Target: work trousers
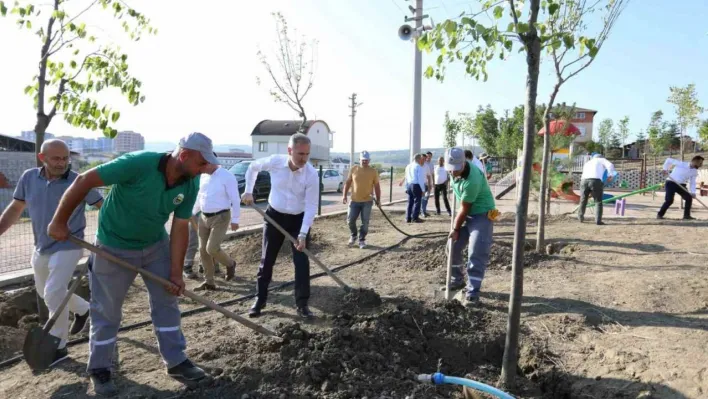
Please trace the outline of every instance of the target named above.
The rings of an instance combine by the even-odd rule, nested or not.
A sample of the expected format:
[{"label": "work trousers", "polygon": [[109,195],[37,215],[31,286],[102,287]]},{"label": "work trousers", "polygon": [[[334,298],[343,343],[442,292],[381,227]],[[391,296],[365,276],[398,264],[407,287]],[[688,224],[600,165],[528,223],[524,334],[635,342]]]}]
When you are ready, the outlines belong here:
[{"label": "work trousers", "polygon": [[361,216],[361,224],[358,236],[360,241],[364,241],[368,233],[368,228],[373,205],[373,201],[359,202],[350,201],[348,211],[348,224],[350,231],[351,237],[356,238],[357,236],[357,219]]},{"label": "work trousers", "polygon": [[[92,294],[90,303],[91,321],[89,348],[88,371],[111,367],[118,331],[122,316],[122,306],[127,292],[136,276],[136,272],[131,271],[97,255],[90,271],[90,286]],[[167,368],[174,367],[188,358],[185,353],[186,341],[181,330],[181,317],[177,297],[168,293],[162,285],[147,278],[142,278],[148,290],[151,316],[160,353]],[[97,241],[98,247],[136,267],[144,269],[166,279],[170,278],[170,246],[169,239],[165,239],[144,249],[134,250],[118,249],[106,246]]]},{"label": "work trousers", "polygon": [[[262,257],[257,276],[257,298],[259,302],[266,303],[268,295],[268,287],[272,279],[273,267],[277,259],[278,254],[283,244],[285,237],[276,227],[266,220],[263,227]],[[295,271],[295,280],[294,295],[297,306],[307,306],[310,295],[310,267],[309,258],[304,253],[297,250],[294,245],[290,242]],[[297,239],[304,217],[304,213],[294,215],[279,212],[269,206],[265,213],[293,237]],[[309,231],[306,238],[306,248],[310,247],[310,236]]]},{"label": "work trousers", "polygon": [[206,216],[202,211],[198,224],[199,232],[200,254],[202,265],[204,269],[206,283],[214,285],[215,261],[228,266],[234,263],[225,252],[221,249],[221,245],[224,240],[228,229],[230,225],[231,215],[230,210],[216,215]]},{"label": "work trousers", "polygon": [[670,180],[665,183],[665,201],[657,214],[663,218],[669,207],[673,204],[675,195],[678,193],[685,202],[684,209],[684,218],[690,217],[690,212],[693,198],[689,193],[684,190],[688,187],[685,183],[681,185],[684,189],[681,189],[678,184]]},{"label": "work trousers", "polygon": [[578,214],[581,218],[584,216],[590,195],[592,194],[595,204],[596,211],[595,212],[595,217],[596,223],[600,223],[602,219],[603,209],[603,195],[604,185],[601,179],[583,179],[581,182],[581,197],[580,206],[578,210]]},{"label": "work trousers", "polygon": [[451,210],[448,198],[448,194],[447,190],[448,190],[447,182],[440,184],[436,184],[434,190],[435,199],[435,203],[437,214],[440,214],[441,210],[440,207],[440,196],[442,195],[446,209],[448,214],[451,214]]},{"label": "work trousers", "polygon": [[411,222],[413,220],[419,219],[420,215],[421,207],[421,201],[423,192],[419,184],[408,184],[406,188],[406,192],[408,195],[408,202],[406,214],[406,218],[407,222]]},{"label": "work trousers", "polygon": [[462,257],[462,253],[465,246],[468,246],[468,257],[466,268],[468,278],[466,292],[466,298],[478,298],[482,283],[490,257],[491,246],[493,238],[493,223],[488,217],[486,212],[481,214],[467,216],[465,222],[460,230],[458,240],[453,242],[452,253],[452,266],[451,275],[452,279],[451,283],[454,284],[464,281],[462,270],[465,262]]},{"label": "work trousers", "polygon": [[[50,254],[41,254],[35,250],[31,259],[31,264],[33,268],[36,291],[44,301],[51,317],[55,314],[59,306],[68,293],[68,287],[77,264],[82,256],[82,249],[60,251]],[[64,348],[68,339],[69,329],[69,312],[79,315],[85,315],[89,308],[88,302],[74,293],[67,305],[59,316],[49,333],[60,340],[59,348]]]},{"label": "work trousers", "polygon": [[[193,269],[195,257],[199,249],[199,241],[198,230],[194,228],[190,220],[188,230],[189,228],[189,239],[183,267],[183,271],[186,273],[190,273],[193,272]],[[198,217],[195,216],[191,218],[198,224]]]}]

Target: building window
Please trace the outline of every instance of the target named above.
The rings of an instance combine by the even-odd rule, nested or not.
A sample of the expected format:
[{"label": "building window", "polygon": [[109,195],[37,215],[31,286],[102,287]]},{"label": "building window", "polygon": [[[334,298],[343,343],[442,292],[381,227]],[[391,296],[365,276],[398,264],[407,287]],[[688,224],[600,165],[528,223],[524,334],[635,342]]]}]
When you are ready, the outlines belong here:
[{"label": "building window", "polygon": [[577,119],[584,120],[585,118],[586,117],[584,112],[579,112],[575,114],[575,119]]},{"label": "building window", "polygon": [[267,152],[268,150],[267,142],[259,142],[258,144],[258,148],[259,152]]}]

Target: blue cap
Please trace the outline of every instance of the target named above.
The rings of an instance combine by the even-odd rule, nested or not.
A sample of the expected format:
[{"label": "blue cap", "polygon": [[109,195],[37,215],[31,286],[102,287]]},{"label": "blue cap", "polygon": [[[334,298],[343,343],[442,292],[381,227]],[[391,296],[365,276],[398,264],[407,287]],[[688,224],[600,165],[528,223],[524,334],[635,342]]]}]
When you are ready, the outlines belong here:
[{"label": "blue cap", "polygon": [[360,159],[363,160],[369,160],[371,159],[370,155],[368,151],[362,151],[360,155]]}]

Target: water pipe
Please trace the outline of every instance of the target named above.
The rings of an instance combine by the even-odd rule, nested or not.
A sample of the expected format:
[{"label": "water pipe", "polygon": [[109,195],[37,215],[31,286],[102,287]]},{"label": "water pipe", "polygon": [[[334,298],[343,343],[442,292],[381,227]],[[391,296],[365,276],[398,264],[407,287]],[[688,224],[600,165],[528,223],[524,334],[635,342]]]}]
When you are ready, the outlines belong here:
[{"label": "water pipe", "polygon": [[515,399],[514,397],[498,389],[488,385],[469,379],[457,377],[446,376],[440,372],[433,374],[424,374],[418,375],[417,380],[422,383],[429,383],[434,385],[449,384],[460,385],[464,386],[487,393],[501,399]]}]

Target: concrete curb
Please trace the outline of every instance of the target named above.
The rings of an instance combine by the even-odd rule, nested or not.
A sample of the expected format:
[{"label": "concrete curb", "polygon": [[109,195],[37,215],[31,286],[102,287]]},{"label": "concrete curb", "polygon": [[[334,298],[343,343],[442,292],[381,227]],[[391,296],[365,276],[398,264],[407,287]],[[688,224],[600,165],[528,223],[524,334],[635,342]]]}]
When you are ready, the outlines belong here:
[{"label": "concrete curb", "polygon": [[[0,288],[23,283],[33,280],[33,270],[32,267],[7,273],[0,276]],[[246,227],[235,232],[228,232],[224,241],[230,241],[240,237],[258,233],[262,230],[264,224],[259,224]],[[320,215],[315,217],[316,220],[336,217],[347,214],[348,210],[341,210]],[[84,257],[79,262],[77,266],[77,272],[75,273],[82,274],[86,273],[87,267],[88,257]],[[382,207],[388,206],[399,203],[406,202],[408,199],[403,199],[382,204]]]}]

